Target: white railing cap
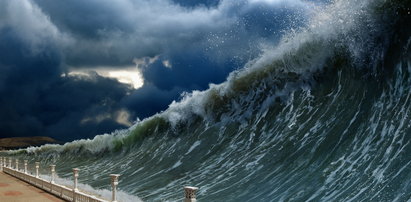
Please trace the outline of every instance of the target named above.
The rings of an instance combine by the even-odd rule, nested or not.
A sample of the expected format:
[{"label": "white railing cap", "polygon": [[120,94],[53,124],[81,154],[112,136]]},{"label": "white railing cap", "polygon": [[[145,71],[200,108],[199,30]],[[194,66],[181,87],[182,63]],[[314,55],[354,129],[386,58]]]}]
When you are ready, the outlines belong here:
[{"label": "white railing cap", "polygon": [[185,186],[184,189],[196,190],[200,189],[197,187],[189,186]]}]

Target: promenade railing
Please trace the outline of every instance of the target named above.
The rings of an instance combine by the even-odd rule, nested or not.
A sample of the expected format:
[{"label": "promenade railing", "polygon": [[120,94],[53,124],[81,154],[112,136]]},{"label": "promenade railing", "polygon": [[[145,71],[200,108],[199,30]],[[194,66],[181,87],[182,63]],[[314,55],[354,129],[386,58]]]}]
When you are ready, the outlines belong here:
[{"label": "promenade railing", "polygon": [[[7,158],[3,157],[0,157],[0,165],[1,169],[4,173],[8,174],[28,183],[37,187],[47,192],[57,196],[63,199],[68,201],[79,202],[109,202],[109,200],[99,198],[96,196],[83,192],[77,188],[78,179],[78,175],[79,169],[75,168],[73,169],[74,183],[74,188],[71,188],[55,183],[55,165],[50,165],[51,180],[42,179],[39,175],[39,171],[40,163],[35,161],[35,167],[36,171],[34,175],[29,174],[27,168],[27,160],[24,161],[24,170],[19,169],[19,161],[17,158],[15,161],[15,166],[13,166],[11,157],[7,164]],[[119,175],[114,175],[111,177],[113,187],[112,202],[116,202],[116,191],[118,180]]]},{"label": "promenade railing", "polygon": [[[28,161],[24,159],[24,169],[22,170],[19,169],[19,160],[15,158],[15,165],[13,168],[13,159],[5,157],[0,157],[0,171],[1,171],[37,187],[45,191],[63,199],[68,201],[79,202],[117,202],[117,190],[119,174],[110,174],[111,183],[112,189],[112,199],[110,200],[102,199],[90,194],[82,192],[78,188],[78,184],[79,168],[73,168],[73,177],[74,179],[73,188],[66,187],[66,186],[55,183],[55,165],[50,165],[50,173],[51,177],[49,181],[41,178],[39,174],[40,162],[35,162],[35,175],[28,174]],[[196,202],[196,193],[198,189],[197,187],[185,186],[184,191],[185,198],[184,198],[183,202]]]}]

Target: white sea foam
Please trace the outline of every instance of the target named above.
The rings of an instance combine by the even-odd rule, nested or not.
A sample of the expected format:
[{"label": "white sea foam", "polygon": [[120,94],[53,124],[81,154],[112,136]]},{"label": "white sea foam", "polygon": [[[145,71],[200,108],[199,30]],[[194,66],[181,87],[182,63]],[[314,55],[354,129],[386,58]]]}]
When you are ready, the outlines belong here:
[{"label": "white sea foam", "polygon": [[186,155],[190,153],[197,147],[201,144],[201,141],[199,140],[195,142],[194,143],[185,154]]}]

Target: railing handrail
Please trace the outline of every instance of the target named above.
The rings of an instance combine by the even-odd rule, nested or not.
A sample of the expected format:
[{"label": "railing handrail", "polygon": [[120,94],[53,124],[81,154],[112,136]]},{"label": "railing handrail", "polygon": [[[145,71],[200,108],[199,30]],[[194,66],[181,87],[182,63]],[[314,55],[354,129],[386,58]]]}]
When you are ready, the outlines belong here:
[{"label": "railing handrail", "polygon": [[[101,199],[96,196],[84,193],[78,190],[74,191],[66,186],[54,183],[52,183],[46,180],[39,177],[39,178],[30,174],[25,174],[25,173],[18,170],[12,168],[6,167],[2,165],[3,172],[22,180],[28,182],[28,183],[40,188],[45,191],[52,194],[57,196],[60,198],[67,200],[76,201],[80,201],[77,199],[81,198],[81,201],[96,202],[110,202],[107,200]],[[57,193],[53,192],[54,188],[58,188],[61,190]],[[71,195],[64,195],[64,191],[73,195],[69,196]]]},{"label": "railing handrail", "polygon": [[[57,184],[54,182],[55,172],[55,165],[50,165],[51,171],[51,180],[47,181],[44,179],[40,178],[39,173],[40,162],[35,162],[35,168],[36,170],[35,175],[32,175],[27,172],[27,160],[24,160],[24,172],[19,171],[18,167],[20,162],[16,159],[15,169],[13,169],[12,158],[8,158],[8,163],[6,157],[0,157],[0,171],[1,171],[42,189],[47,192],[57,196],[62,199],[71,201],[92,202],[110,202],[107,200],[101,199],[96,196],[88,194],[82,192],[77,189],[77,181],[79,169],[77,168],[73,168],[74,185],[73,189],[66,186]],[[185,199],[184,197],[183,202],[196,202],[196,193],[199,187],[185,186],[184,191]],[[112,196],[111,202],[117,202],[116,197],[119,174],[111,174]],[[56,190],[56,188],[61,190]]]}]

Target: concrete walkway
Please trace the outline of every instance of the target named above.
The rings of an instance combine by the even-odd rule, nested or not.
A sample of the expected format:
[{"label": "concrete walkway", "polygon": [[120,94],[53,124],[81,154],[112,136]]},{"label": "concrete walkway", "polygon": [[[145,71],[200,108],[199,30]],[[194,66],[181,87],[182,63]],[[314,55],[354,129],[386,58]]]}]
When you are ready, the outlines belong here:
[{"label": "concrete walkway", "polygon": [[37,188],[25,182],[11,176],[0,171],[0,201],[3,202],[57,202],[61,202],[65,200],[60,199]]}]

